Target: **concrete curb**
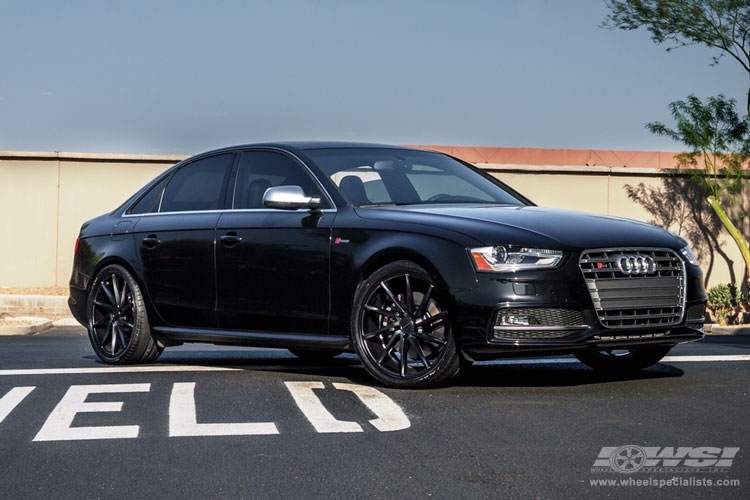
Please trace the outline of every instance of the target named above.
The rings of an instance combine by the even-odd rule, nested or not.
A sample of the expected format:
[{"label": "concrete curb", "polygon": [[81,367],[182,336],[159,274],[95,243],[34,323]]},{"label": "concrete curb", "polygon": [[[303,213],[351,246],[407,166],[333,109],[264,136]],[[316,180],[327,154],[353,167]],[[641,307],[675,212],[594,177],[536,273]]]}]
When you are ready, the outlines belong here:
[{"label": "concrete curb", "polygon": [[30,295],[20,295],[0,294],[0,315],[7,324],[0,327],[0,336],[23,335],[32,335],[44,332],[55,326],[61,326],[73,324],[79,324],[73,320],[68,305],[66,296]]},{"label": "concrete curb", "polygon": [[54,323],[50,320],[45,318],[27,317],[4,317],[3,320],[8,323],[0,327],[0,336],[23,335],[31,335],[43,332],[52,328]]},{"label": "concrete curb", "polygon": [[717,324],[706,324],[704,330],[705,328],[706,335],[715,336],[742,335],[750,335],[750,325],[730,326],[721,326]]}]

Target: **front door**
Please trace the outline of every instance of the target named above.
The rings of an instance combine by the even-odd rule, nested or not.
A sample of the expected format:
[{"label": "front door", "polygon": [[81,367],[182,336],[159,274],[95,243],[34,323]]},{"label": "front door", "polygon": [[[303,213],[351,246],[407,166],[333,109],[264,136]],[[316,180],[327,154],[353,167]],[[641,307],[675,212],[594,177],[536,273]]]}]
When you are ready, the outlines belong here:
[{"label": "front door", "polygon": [[320,195],[319,188],[303,166],[291,157],[277,151],[248,151],[243,154],[239,162],[233,199],[233,209],[222,214],[217,225],[216,238],[217,314],[220,328],[264,332],[327,333],[329,309],[330,232],[335,211],[313,212],[307,210],[286,211],[266,208],[262,205],[262,195],[268,187],[282,185],[296,185],[302,187],[308,196]]}]

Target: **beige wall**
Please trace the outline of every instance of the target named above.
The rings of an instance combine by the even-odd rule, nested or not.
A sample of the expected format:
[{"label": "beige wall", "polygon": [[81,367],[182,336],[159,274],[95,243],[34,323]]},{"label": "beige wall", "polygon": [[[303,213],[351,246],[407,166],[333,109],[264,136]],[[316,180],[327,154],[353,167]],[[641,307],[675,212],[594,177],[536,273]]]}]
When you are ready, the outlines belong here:
[{"label": "beige wall", "polygon": [[[145,183],[182,158],[178,156],[100,155],[88,154],[0,152],[0,229],[2,236],[0,247],[0,287],[22,287],[67,286],[70,275],[74,242],[82,222],[113,209]],[[658,189],[667,175],[663,170],[649,168],[586,166],[544,166],[479,164],[539,205],[627,217],[645,221],[653,220],[653,216],[639,204],[629,199],[624,186],[641,184]],[[731,281],[727,258],[704,254],[699,256],[705,269],[710,262],[710,285]],[[722,244],[721,248],[733,262],[736,278],[741,280],[745,271],[741,256],[722,228],[718,235]]]},{"label": "beige wall", "polygon": [[541,167],[531,167],[520,165],[480,165],[539,205],[557,208],[625,217],[645,221],[650,218],[648,212],[629,199],[625,190],[625,185],[635,185],[642,183],[652,186],[658,186],[665,174],[649,169],[624,169],[601,167],[561,167],[557,166]]},{"label": "beige wall", "polygon": [[74,243],[82,222],[95,216],[114,209],[141,186],[181,158],[174,156],[163,157],[50,153],[0,153],[0,229],[2,236],[0,247],[0,287],[26,287],[67,286],[71,271]]}]

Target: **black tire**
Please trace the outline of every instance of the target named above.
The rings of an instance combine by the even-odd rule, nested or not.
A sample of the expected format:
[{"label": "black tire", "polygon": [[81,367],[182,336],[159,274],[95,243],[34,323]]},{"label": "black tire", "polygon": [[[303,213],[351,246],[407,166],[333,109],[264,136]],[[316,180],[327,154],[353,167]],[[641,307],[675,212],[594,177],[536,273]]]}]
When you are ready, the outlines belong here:
[{"label": "black tire", "polygon": [[293,355],[301,359],[312,361],[323,361],[331,359],[344,352],[339,350],[322,350],[302,349],[292,348],[288,349]]},{"label": "black tire", "polygon": [[376,380],[390,387],[411,389],[432,387],[447,384],[459,374],[461,363],[457,351],[446,300],[432,276],[421,267],[410,261],[397,261],[381,268],[359,284],[354,296],[351,326],[352,343],[364,367]]},{"label": "black tire", "polygon": [[151,362],[158,358],[163,349],[157,344],[151,335],[144,300],[138,284],[126,268],[113,264],[105,267],[98,273],[90,289],[87,302],[89,339],[96,354],[104,362],[110,364],[130,364]]},{"label": "black tire", "polygon": [[584,364],[596,370],[611,372],[630,372],[643,369],[658,363],[670,350],[672,346],[660,346],[656,347],[637,347],[625,349],[614,349],[595,351],[586,351],[575,354],[576,358]]}]

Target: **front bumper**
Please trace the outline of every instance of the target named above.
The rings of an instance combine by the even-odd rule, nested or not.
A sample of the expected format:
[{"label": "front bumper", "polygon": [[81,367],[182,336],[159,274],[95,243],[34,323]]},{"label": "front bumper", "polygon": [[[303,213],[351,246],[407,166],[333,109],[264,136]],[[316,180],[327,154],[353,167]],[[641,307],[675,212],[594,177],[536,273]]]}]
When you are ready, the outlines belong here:
[{"label": "front bumper", "polygon": [[575,353],[582,350],[621,349],[639,346],[670,346],[702,338],[705,315],[706,294],[702,284],[702,273],[697,266],[686,266],[680,278],[682,285],[679,307],[653,307],[643,304],[643,296],[648,296],[648,289],[640,290],[637,285],[648,285],[648,279],[633,282],[634,287],[633,298],[622,298],[623,290],[618,290],[618,301],[626,303],[620,320],[613,320],[613,316],[596,309],[592,296],[599,297],[581,273],[577,262],[573,260],[559,269],[547,271],[504,276],[486,273],[477,273],[477,287],[470,290],[454,290],[452,294],[457,342],[463,353],[474,360],[500,357]]}]

